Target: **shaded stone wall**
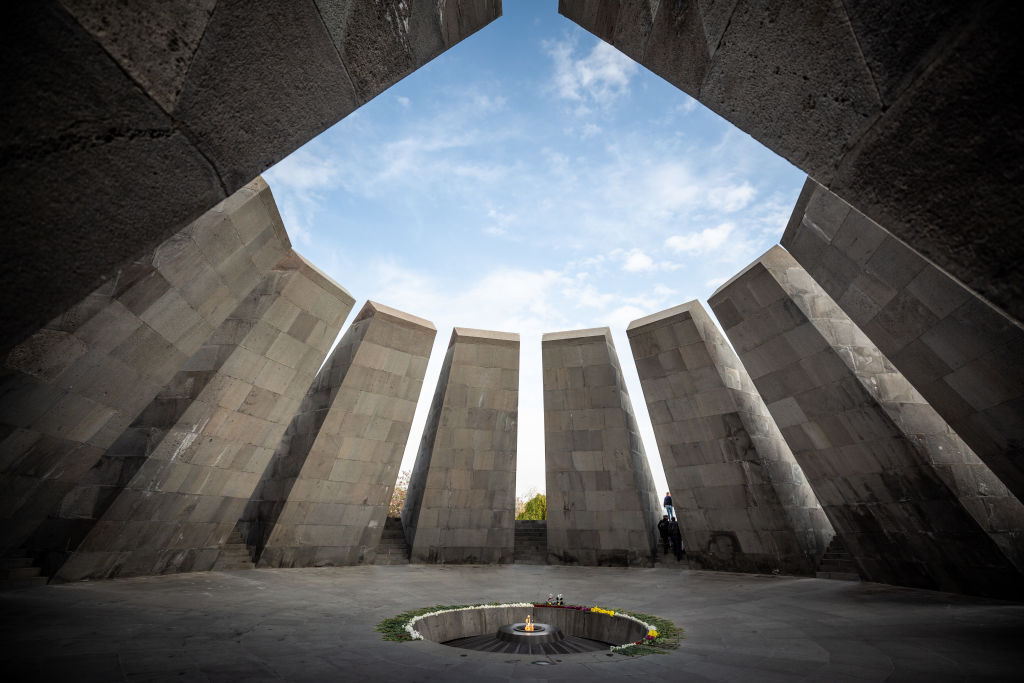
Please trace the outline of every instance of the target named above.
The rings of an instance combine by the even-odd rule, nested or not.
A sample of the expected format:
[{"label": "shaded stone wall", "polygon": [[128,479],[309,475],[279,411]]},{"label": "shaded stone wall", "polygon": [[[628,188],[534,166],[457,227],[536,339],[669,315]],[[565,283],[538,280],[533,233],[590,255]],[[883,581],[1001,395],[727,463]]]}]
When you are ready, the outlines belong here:
[{"label": "shaded stone wall", "polygon": [[789,251],[961,437],[1018,498],[1024,498],[1024,327],[993,307],[835,195],[808,178],[781,242]]},{"label": "shaded stone wall", "polygon": [[243,529],[249,543],[258,547],[258,566],[283,567],[342,565],[373,562],[383,528],[436,331],[430,322],[371,301],[366,303],[322,368],[288,428],[243,517]]},{"label": "shaded stone wall", "polygon": [[632,322],[627,331],[691,566],[715,569],[768,573],[773,570],[813,575],[834,533],[831,526],[777,426],[743,366],[699,302],[692,301]]},{"label": "shaded stone wall", "polygon": [[956,435],[913,387],[785,250],[775,246],[708,299],[834,526],[866,579],[888,583],[1007,597],[1022,595],[1020,529],[1024,527],[1024,507]]},{"label": "shaded stone wall", "polygon": [[0,239],[0,356],[98,285],[108,274],[152,248],[288,154],[419,67],[501,15],[501,0],[383,0],[377,3],[342,0],[177,0],[155,3],[96,2],[91,0],[62,0],[58,2],[6,3],[0,16],[0,55],[5,66],[5,97],[0,104],[0,194],[5,210]]},{"label": "shaded stone wall", "polygon": [[84,480],[65,498],[51,527],[56,531],[76,523],[76,536],[88,519],[89,532],[55,577],[61,580],[205,570],[211,569],[228,534],[233,530],[283,434],[355,301],[347,292],[292,251],[281,260],[110,449]]},{"label": "shaded stone wall", "polygon": [[1016,83],[1020,53],[1017,28],[1024,20],[1024,4],[1009,2],[873,2],[869,0],[769,3],[758,0],[695,0],[691,2],[636,0],[559,0],[559,12],[650,69],[803,170],[990,301],[1020,320],[1024,317],[1024,242],[1018,238],[1024,214],[1024,193],[1020,192],[1024,154],[1024,109],[1006,105],[1007,84]]},{"label": "shaded stone wall", "polygon": [[291,246],[268,186],[258,178],[140,259],[116,271],[106,283],[16,347],[5,357],[0,375],[0,507],[0,552],[18,547],[220,325]]},{"label": "shaded stone wall", "polygon": [[596,565],[651,566],[654,559],[657,522],[662,512],[613,343],[608,328],[544,334],[542,341],[544,396],[548,563]]},{"label": "shaded stone wall", "polygon": [[425,427],[402,514],[406,537],[411,549],[411,561],[437,563],[512,563],[514,559],[515,497],[520,335],[455,327]]}]

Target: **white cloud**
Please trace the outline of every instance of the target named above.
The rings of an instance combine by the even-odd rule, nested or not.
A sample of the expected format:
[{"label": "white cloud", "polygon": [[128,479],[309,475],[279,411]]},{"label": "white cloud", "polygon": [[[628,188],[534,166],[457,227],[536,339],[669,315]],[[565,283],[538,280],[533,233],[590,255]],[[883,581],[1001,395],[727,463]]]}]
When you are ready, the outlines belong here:
[{"label": "white cloud", "polygon": [[710,206],[725,212],[733,212],[743,209],[752,202],[756,194],[756,189],[746,181],[739,185],[735,185],[711,188],[707,196],[707,201]]},{"label": "white cloud", "polygon": [[638,249],[631,249],[625,256],[625,260],[623,265],[623,269],[628,272],[645,272],[655,270],[657,267],[651,258]]},{"label": "white cloud", "polygon": [[603,41],[597,41],[589,54],[581,58],[574,56],[576,44],[569,40],[545,44],[554,63],[553,85],[555,91],[561,98],[579,103],[581,107],[576,113],[583,115],[590,113],[589,103],[605,107],[629,92],[630,78],[637,73],[638,68],[636,63]]},{"label": "white cloud", "polygon": [[278,163],[264,174],[268,182],[273,184],[273,188],[285,187],[290,190],[299,191],[306,191],[328,187],[333,184],[339,173],[336,160],[328,156],[319,156],[307,148],[301,148]]},{"label": "white cloud", "polygon": [[651,313],[652,311],[633,305],[623,305],[609,312],[606,316],[609,326],[618,329],[625,329],[632,321]]},{"label": "white cloud", "polygon": [[726,277],[716,277],[710,279],[705,282],[705,286],[711,289],[715,289],[719,286],[725,283],[729,279]]},{"label": "white cloud", "polygon": [[409,107],[411,102],[409,97],[402,96],[397,96],[396,99],[397,101],[402,107],[407,108]]},{"label": "white cloud", "polygon": [[313,243],[313,228],[323,200],[322,192],[333,186],[337,181],[340,171],[336,158],[316,154],[308,148],[302,148],[289,156],[264,173],[264,179],[272,186],[272,191],[288,233],[293,242],[310,247]]},{"label": "white cloud", "polygon": [[698,254],[716,250],[723,246],[735,229],[735,225],[729,221],[712,228],[708,228],[699,232],[671,236],[665,242],[665,247],[677,252],[692,253]]}]

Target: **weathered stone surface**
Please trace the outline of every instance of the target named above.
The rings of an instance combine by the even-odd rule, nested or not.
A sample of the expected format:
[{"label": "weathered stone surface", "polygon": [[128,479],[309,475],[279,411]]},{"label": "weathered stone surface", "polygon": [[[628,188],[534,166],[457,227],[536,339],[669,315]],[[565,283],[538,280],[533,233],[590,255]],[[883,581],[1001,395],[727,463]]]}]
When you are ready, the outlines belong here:
[{"label": "weathered stone surface", "polygon": [[117,62],[143,90],[168,113],[172,111],[216,4],[218,0],[181,0],[173,2],[139,4],[130,0],[59,0],[61,4]]},{"label": "weathered stone surface", "polygon": [[282,3],[269,0],[241,3],[219,2],[196,52],[173,113],[194,134],[198,148],[211,159],[228,188],[237,185],[268,168],[273,163],[354,110],[365,98],[357,97],[348,74],[313,1]]},{"label": "weathered stone surface", "polygon": [[640,0],[561,0],[558,11],[691,95],[800,168],[1016,319],[1024,318],[1024,276],[1017,266],[1024,257],[1024,241],[1017,239],[1024,210],[1024,194],[1018,191],[1024,177],[1024,109],[1006,106],[1007,84],[1015,82],[1020,63],[1017,29],[1024,17],[1024,5],[1005,2],[936,3],[919,0],[896,3],[851,0],[810,3],[773,3],[762,0],[703,0],[689,3]]},{"label": "weathered stone surface", "polygon": [[1024,526],[1024,507],[971,451],[865,335],[784,249],[775,246],[708,299],[836,530],[845,543],[864,577],[882,582],[1005,597],[1022,595],[1020,531]]},{"label": "weathered stone surface", "polygon": [[211,570],[226,537],[232,532],[284,432],[354,303],[353,297],[293,251],[285,255],[104,455],[100,462],[64,500],[44,539],[56,550],[55,540],[70,544],[90,519],[89,532],[55,577],[60,580]]},{"label": "weathered stone surface", "polygon": [[3,4],[1,22],[0,58],[5,66],[4,97],[0,99],[0,117],[5,122],[0,137],[0,197],[5,210],[0,240],[0,356],[81,299],[82,294],[100,287],[116,270],[149,251],[226,196],[214,170],[163,110],[143,93],[73,19],[52,2]]},{"label": "weathered stone surface", "polygon": [[[936,43],[924,70],[842,160],[829,188],[977,293],[1018,320],[1024,320],[1024,242],[1019,236],[1024,224],[1024,118],[1023,108],[1006,105],[1007,84],[1017,82],[1021,61],[1017,27],[1024,21],[1024,3],[988,3],[983,9],[975,1],[962,5],[970,17],[969,22],[954,14],[952,25],[926,29]],[[943,40],[948,33],[954,33],[956,40]]]},{"label": "weathered stone surface", "polygon": [[781,242],[979,457],[1019,499],[1024,496],[1024,329],[930,262],[894,238],[889,232],[808,178]]},{"label": "weathered stone surface", "polygon": [[512,563],[514,555],[514,530],[519,369],[519,335],[455,327],[448,348],[422,438],[402,514],[406,537],[411,547],[411,561],[433,563]]},{"label": "weathered stone surface", "polygon": [[601,328],[544,334],[542,341],[544,396],[548,561],[552,564],[651,566],[654,560],[657,521],[661,518],[661,510],[609,329]]},{"label": "weathered stone surface", "polygon": [[629,338],[691,567],[766,573],[773,571],[813,575],[834,533],[792,453],[742,364],[699,302],[692,301],[632,322],[626,330]]},{"label": "weathered stone surface", "polygon": [[418,67],[501,15],[501,0],[447,0],[440,2],[317,0],[243,2],[204,0],[142,3],[119,0],[54,0],[31,3],[7,3],[3,9],[0,48],[7,75],[0,111],[5,124],[0,140],[0,193],[6,212],[0,236],[0,356],[103,282],[114,270],[140,257],[267,168]]},{"label": "weathered stone surface", "polygon": [[268,186],[258,178],[145,256],[121,269],[105,284],[7,354],[0,379],[0,484],[4,492],[0,506],[0,550],[19,546],[220,325],[290,246]]},{"label": "weathered stone surface", "polygon": [[366,303],[318,375],[278,447],[244,515],[243,524],[248,541],[259,549],[258,566],[287,567],[372,563],[380,539],[436,331],[430,322],[371,301]]}]

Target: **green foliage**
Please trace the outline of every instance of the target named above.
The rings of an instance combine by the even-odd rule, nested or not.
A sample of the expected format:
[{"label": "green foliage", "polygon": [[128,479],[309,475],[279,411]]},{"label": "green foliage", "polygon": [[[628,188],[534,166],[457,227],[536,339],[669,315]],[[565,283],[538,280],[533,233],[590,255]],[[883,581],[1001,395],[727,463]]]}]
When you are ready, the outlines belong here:
[{"label": "green foliage", "polygon": [[437,605],[408,611],[383,620],[374,629],[383,634],[382,639],[392,641],[407,641],[411,639],[404,626],[414,617],[433,612],[468,607],[459,605]]},{"label": "green foliage", "polygon": [[632,611],[614,610],[634,617],[651,625],[658,633],[658,637],[641,645],[635,645],[615,651],[619,654],[627,656],[640,656],[650,654],[667,654],[667,650],[678,648],[684,631],[676,626],[671,621],[652,615]]},{"label": "green foliage", "polygon": [[523,511],[515,518],[519,520],[546,520],[546,513],[547,507],[545,494],[536,494],[533,498],[526,502]]}]

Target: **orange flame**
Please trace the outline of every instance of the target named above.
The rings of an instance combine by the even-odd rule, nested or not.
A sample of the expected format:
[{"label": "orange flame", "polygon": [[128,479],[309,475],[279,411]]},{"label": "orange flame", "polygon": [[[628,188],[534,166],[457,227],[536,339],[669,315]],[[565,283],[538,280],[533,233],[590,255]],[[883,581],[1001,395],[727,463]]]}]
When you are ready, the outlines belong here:
[{"label": "orange flame", "polygon": [[534,626],[532,620],[532,615],[527,615],[525,623],[525,627],[524,630],[530,632],[534,631]]}]

